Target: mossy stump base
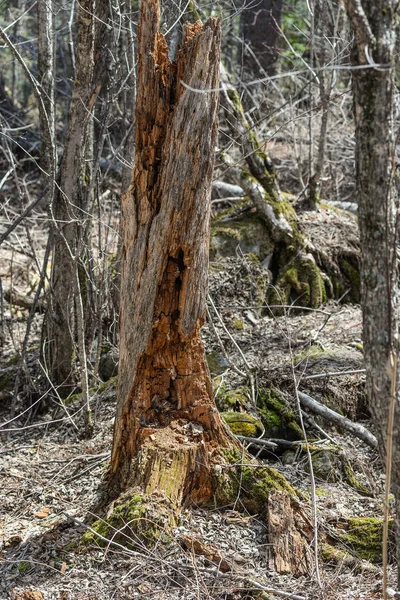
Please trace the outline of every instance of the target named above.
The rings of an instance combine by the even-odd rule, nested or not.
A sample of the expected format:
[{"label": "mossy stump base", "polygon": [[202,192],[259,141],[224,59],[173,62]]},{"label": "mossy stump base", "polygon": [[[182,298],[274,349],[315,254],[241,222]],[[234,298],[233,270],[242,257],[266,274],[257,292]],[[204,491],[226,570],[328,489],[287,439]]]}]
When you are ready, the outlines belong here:
[{"label": "mossy stump base", "polygon": [[[171,444],[170,432],[162,441],[160,431],[154,432],[154,439],[142,448],[132,467],[132,485],[109,505],[104,517],[94,522],[83,538],[83,543],[107,546],[111,541],[129,548],[167,546],[175,541],[174,528],[179,524],[181,509],[190,506],[226,509],[235,506],[236,510],[243,510],[264,520],[267,526],[269,541],[269,566],[280,574],[288,573],[297,576],[309,573],[311,568],[309,545],[312,535],[309,521],[304,511],[305,497],[288,483],[284,476],[274,469],[263,466],[232,443],[230,449],[207,445],[200,439],[196,444],[189,440],[190,434],[177,445]],[[197,494],[190,490],[189,481],[198,481],[199,473],[205,473],[203,485],[196,485]],[[203,461],[207,461],[208,468],[202,468]],[[184,431],[179,430],[179,436],[183,436]]]}]

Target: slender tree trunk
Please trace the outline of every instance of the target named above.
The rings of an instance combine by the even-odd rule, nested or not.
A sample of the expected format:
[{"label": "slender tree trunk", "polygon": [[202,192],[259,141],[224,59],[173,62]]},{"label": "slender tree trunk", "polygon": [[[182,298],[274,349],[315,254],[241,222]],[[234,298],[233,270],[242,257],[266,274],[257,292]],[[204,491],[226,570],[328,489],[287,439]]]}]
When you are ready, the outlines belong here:
[{"label": "slender tree trunk", "polygon": [[[204,503],[212,494],[212,465],[219,447],[234,447],[235,443],[222,423],[214,403],[211,384],[199,331],[205,317],[208,270],[210,195],[217,127],[218,78],[221,28],[214,18],[206,24],[185,24],[183,44],[174,63],[169,61],[167,44],[159,31],[159,5],[155,0],[150,0],[141,4],[141,23],[139,29],[139,62],[136,116],[136,150],[133,190],[124,197],[122,205],[123,239],[121,289],[119,389],[111,467],[110,489],[116,494],[135,484],[148,493],[157,490],[178,503]],[[199,93],[186,88],[182,82],[203,92]]]},{"label": "slender tree trunk", "polygon": [[[83,0],[79,3],[78,16],[78,37],[76,49],[76,66],[74,87],[69,109],[63,156],[60,168],[60,184],[51,209],[53,220],[53,254],[49,306],[44,324],[43,336],[44,340],[43,348],[47,369],[54,385],[61,386],[60,391],[64,395],[73,389],[76,381],[74,370],[75,343],[78,337],[76,333],[75,294],[82,294],[83,313],[89,294],[85,267],[83,263],[89,238],[90,219],[89,194],[91,169],[87,167],[85,152],[93,107],[101,85],[96,85],[94,60],[96,15],[103,14],[102,4],[108,5],[107,0]],[[79,269],[80,292],[76,285],[75,269]],[[86,365],[81,363],[81,371],[86,369]]]},{"label": "slender tree trunk", "polygon": [[[384,459],[387,449],[387,434],[393,372],[391,362],[398,352],[398,332],[399,288],[396,243],[398,200],[395,186],[393,124],[394,91],[393,76],[396,15],[396,2],[389,0],[365,0],[362,4],[354,0],[346,0],[345,4],[355,34],[356,44],[353,58],[356,66],[366,66],[352,72],[356,133],[356,177],[362,263],[361,274],[361,298],[363,313],[363,334],[366,369],[366,382],[368,401],[376,427],[376,431]],[[398,514],[400,518],[400,420],[398,414],[394,420],[393,441],[393,480]],[[370,68],[374,61],[377,68]]]},{"label": "slender tree trunk", "polygon": [[42,92],[43,104],[39,104],[39,108],[41,143],[41,159],[43,167],[50,173],[52,168],[53,154],[55,147],[55,62],[54,41],[55,37],[54,26],[53,0],[38,0],[38,58],[37,62],[38,78]]}]

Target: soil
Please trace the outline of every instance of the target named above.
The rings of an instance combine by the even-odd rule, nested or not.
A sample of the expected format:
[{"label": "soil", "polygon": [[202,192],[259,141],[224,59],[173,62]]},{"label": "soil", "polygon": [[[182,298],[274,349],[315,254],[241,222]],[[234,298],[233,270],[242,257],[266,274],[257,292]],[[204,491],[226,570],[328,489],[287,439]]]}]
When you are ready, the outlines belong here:
[{"label": "soil", "polygon": [[[30,402],[37,402],[38,411],[26,406],[23,397],[14,398],[12,389],[1,391],[0,417],[3,434],[0,450],[1,487],[0,520],[0,598],[60,600],[119,600],[137,598],[168,600],[257,598],[261,588],[296,594],[309,600],[323,598],[328,600],[381,598],[382,569],[379,563],[371,564],[337,541],[349,518],[382,518],[384,473],[377,452],[349,434],[314,416],[314,424],[306,421],[307,438],[322,449],[333,442],[349,460],[358,481],[371,492],[367,495],[357,492],[340,472],[324,481],[316,477],[316,501],[319,535],[320,586],[315,568],[307,577],[294,578],[271,570],[268,549],[267,525],[256,515],[245,514],[239,501],[220,510],[186,509],[166,540],[149,550],[131,533],[129,550],[109,541],[108,545],[82,544],[82,536],[96,516],[106,474],[112,439],[115,408],[115,379],[91,391],[95,422],[93,437],[82,440],[79,396],[62,406],[57,399],[43,407],[33,394]],[[207,355],[216,355],[222,366],[220,373],[212,373],[215,388],[233,389],[249,385],[249,372],[255,376],[256,390],[279,389],[289,406],[296,412],[295,381],[299,389],[372,430],[365,399],[364,384],[360,306],[331,301],[316,311],[291,307],[283,316],[273,316],[260,302],[258,277],[267,272],[240,253],[236,257],[224,258],[210,266],[210,295],[216,309],[209,305],[213,326],[208,322],[202,330]],[[0,273],[4,290],[12,284],[26,296],[32,286],[35,261],[24,253],[29,244],[20,230],[11,240],[14,248],[3,246],[0,255]],[[24,338],[27,311],[5,302],[0,374],[11,368]],[[280,453],[265,455],[261,460],[282,472],[290,482],[310,497],[311,483],[304,454],[288,464]],[[328,238],[333,245],[341,241],[327,235],[337,212],[307,214],[301,226],[308,220],[314,244],[317,236]],[[38,362],[41,314],[35,315],[28,353],[33,379],[41,377]],[[322,560],[322,547],[325,542],[335,543],[344,552],[338,562]],[[38,217],[32,217],[37,257],[43,256],[44,248]],[[348,222],[346,214],[341,222],[349,246],[353,247],[354,219]],[[395,568],[390,566],[390,579],[394,588]],[[311,501],[306,501],[308,515],[312,518]],[[271,600],[282,596],[268,591]],[[342,375],[330,373],[359,371]]]}]

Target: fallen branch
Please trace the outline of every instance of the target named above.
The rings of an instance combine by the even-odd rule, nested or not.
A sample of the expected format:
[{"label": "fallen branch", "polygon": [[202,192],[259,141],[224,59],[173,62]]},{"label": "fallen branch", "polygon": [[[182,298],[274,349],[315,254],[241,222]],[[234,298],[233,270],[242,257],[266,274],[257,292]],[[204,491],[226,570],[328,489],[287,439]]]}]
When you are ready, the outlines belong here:
[{"label": "fallen branch", "polygon": [[298,392],[300,400],[303,406],[327,420],[334,423],[350,432],[373,448],[377,448],[378,444],[377,438],[362,425],[355,423],[315,400],[306,394],[301,392]]},{"label": "fallen branch", "polygon": [[276,450],[278,448],[278,444],[274,442],[268,440],[256,438],[245,436],[239,435],[234,436],[241,441],[243,441],[252,445],[255,445],[263,447],[268,447],[268,448]]},{"label": "fallen branch", "polygon": [[338,376],[356,374],[362,374],[366,372],[366,369],[357,369],[355,370],[340,371],[332,372],[328,372],[320,373],[302,377],[302,381],[307,380],[327,377],[334,376]]}]

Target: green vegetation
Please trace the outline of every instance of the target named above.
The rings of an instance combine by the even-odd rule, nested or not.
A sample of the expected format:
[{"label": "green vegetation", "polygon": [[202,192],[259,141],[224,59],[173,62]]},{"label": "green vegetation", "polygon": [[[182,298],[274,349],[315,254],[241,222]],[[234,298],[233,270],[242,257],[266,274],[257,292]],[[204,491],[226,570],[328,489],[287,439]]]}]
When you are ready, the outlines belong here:
[{"label": "green vegetation", "polygon": [[238,435],[250,437],[258,437],[263,431],[262,423],[256,418],[247,413],[233,412],[222,412],[221,416],[231,430],[234,435]]},{"label": "green vegetation", "polygon": [[[296,296],[296,304],[307,307],[317,308],[327,300],[327,294],[324,279],[321,271],[311,254],[299,253],[295,247],[291,246],[282,254],[281,261],[282,266],[279,271],[274,287],[272,287],[268,295],[268,302],[272,305],[287,305],[292,303],[292,293]],[[276,314],[282,314],[284,310],[275,309]]]},{"label": "green vegetation", "polygon": [[[379,563],[382,558],[382,542],[383,520],[369,517],[364,517],[360,518],[352,518],[348,520],[348,530],[340,535],[340,540],[353,552],[361,558],[374,563]],[[394,522],[392,518],[389,524],[390,532],[390,536],[394,542]]]},{"label": "green vegetation", "polygon": [[251,514],[265,515],[269,492],[275,490],[287,492],[293,502],[298,504],[302,497],[301,493],[290,485],[283,475],[273,468],[259,466],[257,462],[239,450],[224,451],[224,456],[228,464],[219,472],[215,474],[215,494],[212,503],[217,506],[230,506],[240,497],[241,505]]},{"label": "green vegetation", "polygon": [[128,548],[134,547],[142,543],[151,548],[158,542],[166,543],[170,540],[164,528],[175,523],[171,522],[173,511],[168,512],[168,518],[160,506],[156,518],[153,513],[150,499],[138,493],[131,495],[127,492],[116,502],[105,519],[98,519],[91,526],[92,531],[87,531],[82,538],[83,544],[95,544],[101,546],[106,546],[110,538]]},{"label": "green vegetation", "polygon": [[297,417],[293,410],[289,407],[283,395],[278,390],[271,388],[259,388],[257,400],[257,409],[265,429],[265,437],[279,437],[290,440],[297,440],[303,438],[303,433],[297,421]]}]

